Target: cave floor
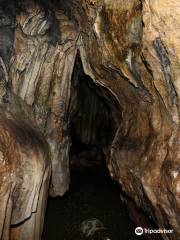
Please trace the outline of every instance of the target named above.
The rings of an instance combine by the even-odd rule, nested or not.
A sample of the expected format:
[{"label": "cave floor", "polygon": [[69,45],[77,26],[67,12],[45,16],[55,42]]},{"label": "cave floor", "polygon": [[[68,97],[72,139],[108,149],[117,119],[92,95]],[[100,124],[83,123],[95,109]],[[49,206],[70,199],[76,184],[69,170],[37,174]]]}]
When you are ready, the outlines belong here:
[{"label": "cave floor", "polygon": [[130,219],[126,208],[120,199],[119,193],[119,189],[112,181],[106,171],[99,167],[94,168],[88,168],[78,169],[76,168],[71,171],[71,181],[70,190],[61,198],[49,198],[42,240],[101,240],[136,240],[134,239],[143,240],[143,236],[135,236],[134,231],[135,227]]}]

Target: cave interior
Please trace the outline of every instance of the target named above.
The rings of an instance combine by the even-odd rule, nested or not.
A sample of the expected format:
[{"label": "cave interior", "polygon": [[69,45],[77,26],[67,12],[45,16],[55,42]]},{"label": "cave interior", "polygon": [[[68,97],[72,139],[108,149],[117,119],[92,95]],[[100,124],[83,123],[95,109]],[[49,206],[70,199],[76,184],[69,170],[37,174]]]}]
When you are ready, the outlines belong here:
[{"label": "cave interior", "polygon": [[[180,48],[179,50],[180,2],[173,0],[146,1],[128,0],[126,5],[124,1],[78,0],[30,0],[24,1],[0,0],[0,240],[47,240],[51,239],[74,240],[116,240],[145,239],[154,240],[158,239],[179,240],[180,232],[179,208],[180,164],[179,145],[180,141],[179,105]],[[156,234],[143,234],[145,229],[154,229]],[[136,226],[141,226],[140,233],[136,232]]]},{"label": "cave interior", "polygon": [[[93,164],[98,164],[106,165],[106,158],[108,158],[109,153],[111,144],[114,138],[118,126],[118,122],[120,118],[120,110],[118,102],[108,90],[101,86],[96,84],[91,78],[91,77],[85,74],[79,53],[77,55],[72,76],[71,94],[69,108],[68,110],[69,114],[68,119],[69,127],[69,131],[71,138],[72,143],[70,153],[70,167],[79,163],[81,167],[81,164],[93,166]],[[111,112],[115,109],[116,107],[116,112]]]},{"label": "cave interior", "polygon": [[[77,53],[71,81],[71,92],[67,118],[69,135],[71,139],[70,158],[69,166],[71,179],[69,191],[62,198],[49,198],[48,202],[43,235],[44,240],[51,238],[74,239],[82,240],[89,239],[96,240],[101,239],[112,240],[119,240],[119,235],[124,240],[129,239],[133,236],[134,240],[134,228],[135,224],[129,215],[128,210],[124,202],[127,197],[122,190],[111,177],[107,168],[108,159],[110,154],[110,148],[119,124],[121,117],[121,109],[115,97],[106,89],[102,86],[96,84],[90,76],[86,75],[83,69],[83,65],[79,53]],[[143,240],[144,236],[136,238]],[[60,226],[57,222],[62,221]],[[122,199],[118,197],[121,195]]]},{"label": "cave interior", "polygon": [[[49,198],[48,202],[43,235],[44,240],[51,238],[73,239],[83,240],[87,239],[92,240],[118,240],[121,234],[121,239],[126,240],[131,238],[145,240],[145,236],[134,236],[134,229],[137,222],[141,225],[147,223],[154,226],[154,222],[150,221],[143,213],[136,209],[134,203],[125,193],[112,177],[111,177],[107,167],[110,154],[110,148],[120,122],[122,112],[118,102],[112,94],[104,87],[95,83],[90,76],[86,75],[83,69],[83,65],[79,53],[77,53],[71,81],[71,92],[67,118],[69,135],[71,140],[71,146],[69,154],[70,182],[70,187],[68,192],[61,198]],[[160,236],[156,236],[150,239],[156,240],[160,240]],[[61,226],[57,222],[62,221]]]}]

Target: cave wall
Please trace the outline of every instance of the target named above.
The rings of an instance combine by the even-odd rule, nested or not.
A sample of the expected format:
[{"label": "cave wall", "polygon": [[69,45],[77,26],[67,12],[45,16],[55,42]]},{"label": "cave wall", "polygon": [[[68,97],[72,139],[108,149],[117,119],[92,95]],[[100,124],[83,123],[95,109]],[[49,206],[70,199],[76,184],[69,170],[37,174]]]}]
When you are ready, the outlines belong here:
[{"label": "cave wall", "polygon": [[[178,45],[179,33],[178,31],[180,22],[179,13],[180,4],[176,1],[145,1],[91,1],[90,8],[85,10],[89,17],[92,7],[96,13],[92,22],[92,29],[91,33],[82,35],[83,49],[81,50],[85,60],[87,72],[94,75],[94,79],[100,83],[104,84],[109,90],[113,92],[123,109],[122,120],[111,147],[111,156],[108,167],[111,174],[121,185],[125,192],[135,200],[136,204],[142,208],[161,228],[174,228],[175,232],[179,234],[179,182],[180,178],[179,173],[179,116],[179,54]],[[164,236],[164,238],[173,238],[173,236]]]},{"label": "cave wall", "polygon": [[[70,94],[72,72],[77,52],[79,50],[85,74],[90,76],[95,83],[107,89],[116,98],[122,111],[122,118],[110,149],[110,158],[108,162],[108,168],[113,178],[119,182],[125,192],[162,228],[173,228],[176,234],[180,234],[179,229],[180,222],[179,215],[180,198],[179,193],[180,184],[179,165],[180,161],[179,152],[180,133],[179,128],[179,101],[180,51],[178,41],[180,33],[179,29],[180,23],[180,2],[173,0],[148,0],[144,1],[134,0],[127,1],[123,0],[80,0],[59,1],[59,5],[62,10],[54,9],[56,20],[52,17],[44,16],[44,10],[31,3],[27,10],[16,15],[16,23],[14,41],[14,50],[9,65],[9,76],[14,94],[18,96],[33,109],[38,126],[46,137],[50,145],[52,158],[52,172],[51,195],[62,195],[68,188],[69,181],[68,156],[70,145],[70,141],[68,133],[67,119]],[[116,108],[111,107],[115,119],[118,114]],[[178,235],[169,236],[163,235],[165,239],[170,237],[176,239]],[[52,25],[56,26],[52,31]],[[60,38],[56,37],[59,32]]]},{"label": "cave wall", "polygon": [[[179,116],[179,54],[178,45],[179,33],[178,31],[180,22],[179,13],[180,4],[176,1],[142,1],[92,1],[89,9],[85,11],[89,17],[91,6],[96,12],[91,33],[82,35],[83,48],[82,53],[85,57],[87,72],[90,72],[98,82],[104,84],[109,90],[113,92],[123,109],[122,120],[111,147],[111,158],[108,166],[112,176],[120,183],[125,192],[135,200],[136,204],[142,208],[161,228],[173,227],[176,233],[179,233],[179,182],[180,178],[179,173]],[[164,235],[164,238],[173,237]]]},{"label": "cave wall", "polygon": [[60,24],[55,31],[60,31],[60,44],[52,44],[51,39],[52,35],[50,29],[51,23],[49,19],[44,16],[44,11],[36,5],[31,4],[28,8],[27,12],[16,16],[16,26],[14,46],[14,51],[11,60],[9,73],[12,85],[13,92],[33,108],[39,127],[45,136],[50,146],[52,158],[52,167],[53,171],[51,187],[51,195],[62,195],[68,189],[69,181],[68,157],[70,142],[67,130],[67,111],[69,102],[71,82],[71,77],[77,49],[76,44],[77,33],[75,32],[71,23],[68,23],[68,19],[61,10],[56,13],[56,17]]}]

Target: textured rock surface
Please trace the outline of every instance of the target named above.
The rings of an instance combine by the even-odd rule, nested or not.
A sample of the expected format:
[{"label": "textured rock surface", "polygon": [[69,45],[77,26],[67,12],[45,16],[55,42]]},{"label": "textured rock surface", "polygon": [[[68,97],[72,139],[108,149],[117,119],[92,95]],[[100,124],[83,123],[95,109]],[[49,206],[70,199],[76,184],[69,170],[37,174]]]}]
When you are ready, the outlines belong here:
[{"label": "textured rock surface", "polygon": [[[178,239],[180,226],[180,164],[179,147],[180,141],[179,118],[180,64],[180,49],[179,45],[180,31],[180,2],[173,0],[147,0],[143,1],[135,0],[94,0],[79,0],[59,1],[60,10],[55,9],[55,14],[44,15],[43,9],[32,4],[28,7],[28,11],[24,11],[16,16],[16,24],[14,40],[14,49],[9,66],[9,77],[12,83],[13,92],[28,104],[34,111],[37,123],[41,130],[45,134],[51,148],[52,162],[52,170],[51,195],[61,195],[68,189],[69,179],[69,171],[68,167],[70,142],[68,131],[68,123],[71,79],[77,51],[79,51],[84,71],[95,82],[97,87],[102,86],[114,96],[119,104],[122,114],[120,119],[118,108],[109,103],[115,121],[119,125],[109,150],[110,157],[107,162],[108,167],[112,177],[117,180],[128,195],[133,198],[137,205],[147,213],[157,223],[160,228],[173,228],[176,234],[170,235],[163,235],[164,239],[169,238]],[[103,97],[108,103],[109,97],[106,91]],[[60,38],[56,37],[60,32]]]},{"label": "textured rock surface", "polygon": [[18,240],[28,239],[37,240],[41,238],[45,213],[50,175],[50,165],[47,150],[47,145],[29,123],[19,120],[6,118],[1,111],[0,128],[1,132],[0,137],[0,200],[1,209],[0,212],[0,239],[7,240],[11,239]]},{"label": "textured rock surface", "polygon": [[51,195],[61,195],[67,190],[69,182],[68,157],[70,142],[67,132],[67,112],[70,95],[71,76],[75,59],[76,51],[76,45],[77,33],[75,32],[71,23],[68,24],[68,20],[61,10],[55,13],[60,24],[59,26],[61,38],[61,44],[52,45],[49,41],[49,36],[48,32],[50,27],[50,23],[43,15],[44,13],[37,8],[32,7],[28,9],[29,13],[24,15],[17,16],[17,26],[15,34],[14,53],[11,60],[10,77],[12,81],[12,86],[14,93],[21,97],[26,103],[33,107],[38,123],[43,132],[46,136],[50,146],[52,154],[52,170],[53,168]]},{"label": "textured rock surface", "polygon": [[0,70],[1,76],[0,83],[0,100],[1,104],[0,109],[0,207],[0,240],[7,240],[11,239],[16,240],[21,240],[25,239],[34,240],[40,240],[43,228],[43,224],[49,187],[49,183],[51,172],[51,167],[47,142],[44,139],[35,125],[35,121],[32,110],[16,96],[7,89],[8,83],[6,68],[2,59],[0,59],[1,64]]}]

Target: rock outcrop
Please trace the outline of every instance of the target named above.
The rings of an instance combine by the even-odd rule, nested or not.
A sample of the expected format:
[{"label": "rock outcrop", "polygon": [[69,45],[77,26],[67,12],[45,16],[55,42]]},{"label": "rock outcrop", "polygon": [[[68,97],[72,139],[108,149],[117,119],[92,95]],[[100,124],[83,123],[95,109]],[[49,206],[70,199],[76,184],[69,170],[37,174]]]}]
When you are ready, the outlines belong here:
[{"label": "rock outcrop", "polygon": [[5,64],[0,57],[0,71],[1,75],[0,84],[0,100],[1,104],[0,109],[0,207],[0,240],[21,240],[25,239],[34,240],[40,240],[42,233],[49,187],[49,182],[51,174],[51,165],[48,145],[35,123],[35,120],[33,112],[31,108],[17,96],[14,95],[8,88],[8,76]]},{"label": "rock outcrop", "polygon": [[[52,159],[52,176],[50,192],[52,196],[63,195],[68,188],[69,182],[69,151],[71,143],[68,128],[70,112],[69,108],[71,92],[71,80],[77,52],[81,59],[84,73],[89,76],[96,85],[97,89],[101,87],[105,89],[104,94],[99,94],[109,105],[114,120],[115,132],[112,142],[106,150],[108,168],[112,177],[119,182],[122,188],[148,216],[154,220],[160,229],[174,229],[174,235],[163,234],[163,239],[178,239],[180,235],[180,162],[179,150],[180,140],[179,118],[180,70],[180,49],[179,45],[180,31],[180,2],[173,0],[127,0],[78,0],[54,1],[54,5],[32,4],[24,6],[26,10],[16,14],[16,24],[14,36],[14,49],[9,64],[9,76],[13,93],[29,106],[34,112],[38,127],[45,136],[50,146]],[[110,99],[113,95],[119,105],[115,107]]]}]

